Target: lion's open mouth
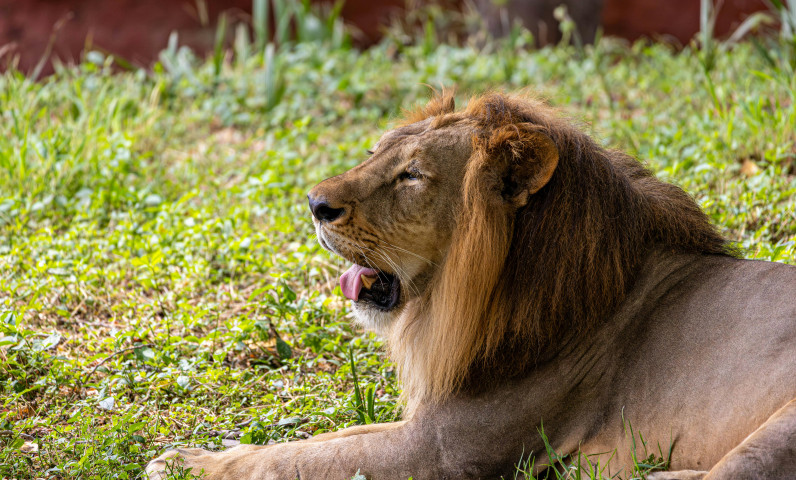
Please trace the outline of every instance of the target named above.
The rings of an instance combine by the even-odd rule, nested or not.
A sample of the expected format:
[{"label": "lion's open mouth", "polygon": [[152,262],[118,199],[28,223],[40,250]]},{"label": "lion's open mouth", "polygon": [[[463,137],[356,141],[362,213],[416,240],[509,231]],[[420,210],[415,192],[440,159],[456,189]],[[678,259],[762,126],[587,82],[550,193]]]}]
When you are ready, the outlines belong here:
[{"label": "lion's open mouth", "polygon": [[395,275],[354,264],[340,277],[340,285],[344,295],[355,302],[366,302],[382,310],[388,311],[396,306],[400,297],[400,282]]}]

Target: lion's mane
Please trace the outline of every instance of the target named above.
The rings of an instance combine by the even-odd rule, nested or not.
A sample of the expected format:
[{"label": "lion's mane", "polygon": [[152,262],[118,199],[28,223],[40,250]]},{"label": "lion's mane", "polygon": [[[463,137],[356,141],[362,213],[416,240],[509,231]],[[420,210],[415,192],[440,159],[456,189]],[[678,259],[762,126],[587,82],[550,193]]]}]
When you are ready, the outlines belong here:
[{"label": "lion's mane", "polygon": [[[461,389],[472,390],[494,378],[504,379],[520,374],[554,354],[558,340],[585,334],[614,312],[628,291],[644,257],[653,247],[708,254],[734,254],[730,246],[710,223],[693,199],[679,187],[660,181],[637,160],[621,152],[604,149],[543,102],[532,98],[492,93],[471,100],[463,111],[455,112],[452,94],[443,92],[421,110],[407,114],[407,124],[433,116],[432,126],[438,127],[463,122],[477,127],[472,139],[474,150],[467,167],[462,188],[463,200],[448,255],[424,297],[410,306],[390,336],[390,353],[400,366],[409,412],[422,402],[438,401]],[[506,168],[534,160],[534,131],[546,134],[558,149],[558,166],[547,184],[518,209],[506,203],[499,193],[508,189]]]}]

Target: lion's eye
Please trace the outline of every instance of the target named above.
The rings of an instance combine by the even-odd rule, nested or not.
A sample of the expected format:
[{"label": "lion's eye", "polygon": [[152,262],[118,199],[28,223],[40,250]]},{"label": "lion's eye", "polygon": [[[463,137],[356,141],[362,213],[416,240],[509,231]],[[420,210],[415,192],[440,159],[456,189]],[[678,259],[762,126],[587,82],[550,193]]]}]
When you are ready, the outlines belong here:
[{"label": "lion's eye", "polygon": [[399,181],[404,181],[419,180],[422,176],[417,172],[413,170],[408,170],[403,172],[398,176]]},{"label": "lion's eye", "polygon": [[366,150],[366,151],[369,155],[373,155],[374,153],[374,151],[372,150]]}]

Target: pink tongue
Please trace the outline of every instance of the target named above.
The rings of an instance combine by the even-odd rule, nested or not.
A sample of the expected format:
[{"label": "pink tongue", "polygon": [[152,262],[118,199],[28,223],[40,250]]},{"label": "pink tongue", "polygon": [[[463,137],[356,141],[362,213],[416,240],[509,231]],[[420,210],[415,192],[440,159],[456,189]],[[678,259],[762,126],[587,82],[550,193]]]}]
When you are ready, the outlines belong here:
[{"label": "pink tongue", "polygon": [[341,276],[339,280],[342,291],[346,298],[356,301],[362,288],[362,283],[361,276],[375,276],[379,273],[377,270],[354,264],[345,272]]}]

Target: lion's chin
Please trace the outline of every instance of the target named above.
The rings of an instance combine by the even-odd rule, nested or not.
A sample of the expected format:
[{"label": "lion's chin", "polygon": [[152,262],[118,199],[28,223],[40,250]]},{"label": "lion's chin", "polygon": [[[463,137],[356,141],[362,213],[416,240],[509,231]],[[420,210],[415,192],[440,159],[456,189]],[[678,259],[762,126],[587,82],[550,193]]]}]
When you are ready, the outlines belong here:
[{"label": "lion's chin", "polygon": [[366,330],[370,331],[382,336],[385,336],[390,327],[400,315],[403,306],[400,304],[390,310],[385,310],[378,308],[367,302],[352,302],[355,322]]}]

